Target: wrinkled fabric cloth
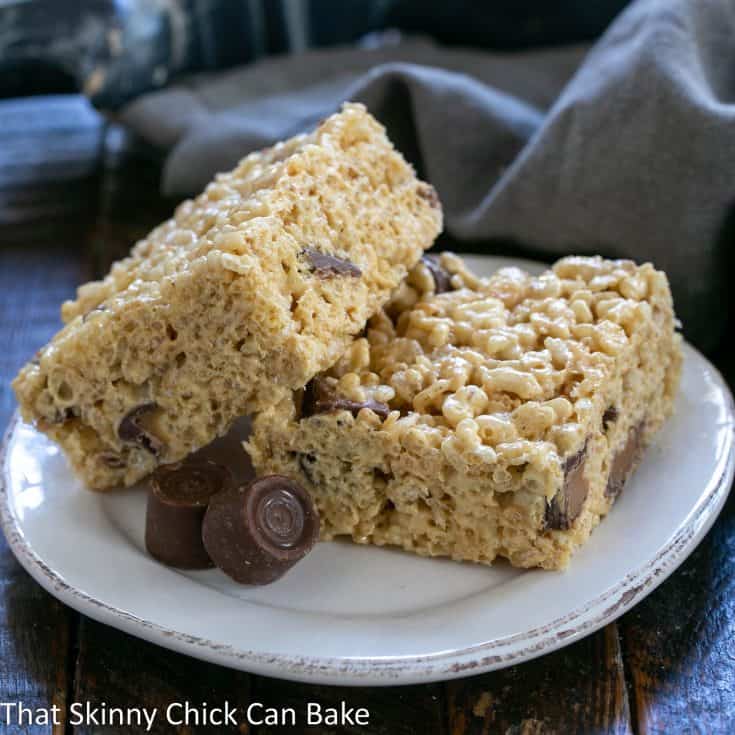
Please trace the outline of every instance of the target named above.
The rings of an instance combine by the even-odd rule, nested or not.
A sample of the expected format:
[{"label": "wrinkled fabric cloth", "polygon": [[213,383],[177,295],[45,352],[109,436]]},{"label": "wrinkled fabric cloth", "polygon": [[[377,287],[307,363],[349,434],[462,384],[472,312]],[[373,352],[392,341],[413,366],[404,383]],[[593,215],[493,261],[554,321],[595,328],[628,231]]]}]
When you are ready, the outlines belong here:
[{"label": "wrinkled fabric cloth", "polygon": [[505,252],[526,248],[549,259],[572,252],[649,260],[668,273],[686,336],[706,352],[717,348],[728,328],[732,241],[735,234],[735,2],[729,0],[639,0],[618,17],[592,49],[580,47],[500,54],[442,48],[420,38],[369,48],[331,49],[265,61],[214,75],[199,75],[133,101],[119,113],[119,119],[148,141],[168,150],[162,186],[167,195],[195,194],[217,171],[229,169],[247,152],[311,127],[346,99],[361,101],[385,124],[395,144],[437,189],[444,207],[446,232],[469,250],[480,252],[489,244],[503,242]]}]

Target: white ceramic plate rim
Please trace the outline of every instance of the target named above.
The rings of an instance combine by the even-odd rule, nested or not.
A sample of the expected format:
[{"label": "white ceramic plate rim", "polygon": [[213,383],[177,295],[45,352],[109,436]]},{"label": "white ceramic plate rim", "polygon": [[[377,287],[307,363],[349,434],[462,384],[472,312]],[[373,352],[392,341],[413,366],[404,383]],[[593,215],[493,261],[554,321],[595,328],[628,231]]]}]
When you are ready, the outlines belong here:
[{"label": "white ceramic plate rim", "polygon": [[134,615],[69,584],[64,576],[44,562],[24,535],[8,494],[10,469],[6,453],[20,421],[17,414],[13,417],[0,449],[0,522],[11,549],[22,565],[40,585],[63,602],[94,619],[168,648],[212,662],[270,676],[323,683],[378,685],[405,684],[449,679],[500,668],[525,661],[555,650],[597,630],[618,617],[655,589],[684,561],[713,524],[727,497],[735,468],[735,454],[733,436],[733,399],[722,377],[692,346],[685,345],[686,356],[707,364],[724,399],[729,420],[725,446],[707,484],[695,504],[667,543],[652,556],[600,595],[542,626],[458,650],[443,651],[422,656],[370,657],[339,657],[293,656],[238,648],[205,638],[191,635]]}]

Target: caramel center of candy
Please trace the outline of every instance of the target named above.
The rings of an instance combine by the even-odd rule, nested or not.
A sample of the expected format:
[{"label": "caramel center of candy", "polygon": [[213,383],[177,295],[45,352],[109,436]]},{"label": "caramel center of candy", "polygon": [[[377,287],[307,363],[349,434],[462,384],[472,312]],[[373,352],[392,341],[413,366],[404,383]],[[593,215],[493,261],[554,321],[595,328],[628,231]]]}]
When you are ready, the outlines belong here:
[{"label": "caramel center of candy", "polygon": [[284,489],[277,489],[262,497],[257,505],[256,516],[259,528],[269,541],[280,548],[288,549],[298,544],[302,537],[304,530],[304,510],[298,499],[291,493]]}]

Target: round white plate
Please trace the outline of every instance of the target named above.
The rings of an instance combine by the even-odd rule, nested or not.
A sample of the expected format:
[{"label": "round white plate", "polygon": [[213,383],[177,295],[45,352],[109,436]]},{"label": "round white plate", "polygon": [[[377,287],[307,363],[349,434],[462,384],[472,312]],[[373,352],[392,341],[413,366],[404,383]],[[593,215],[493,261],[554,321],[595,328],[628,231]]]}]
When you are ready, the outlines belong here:
[{"label": "round white plate", "polygon": [[[284,578],[269,586],[254,589],[233,584],[218,570],[184,573],[160,565],[147,556],[143,542],[145,493],[139,488],[103,495],[85,491],[54,444],[16,418],[10,426],[2,455],[0,519],[11,549],[31,575],[56,597],[86,615],[163,646],[210,661],[270,676],[332,684],[401,684],[446,679],[503,667],[550,652],[598,629],[637,603],[678,567],[712,525],[727,496],[733,476],[733,399],[718,372],[694,349],[686,345],[682,384],[674,417],[668,422],[614,507],[564,572],[520,571],[501,562],[491,567],[420,558],[403,552],[341,543],[322,543]],[[471,258],[474,268],[486,274],[511,261],[494,258]]]}]

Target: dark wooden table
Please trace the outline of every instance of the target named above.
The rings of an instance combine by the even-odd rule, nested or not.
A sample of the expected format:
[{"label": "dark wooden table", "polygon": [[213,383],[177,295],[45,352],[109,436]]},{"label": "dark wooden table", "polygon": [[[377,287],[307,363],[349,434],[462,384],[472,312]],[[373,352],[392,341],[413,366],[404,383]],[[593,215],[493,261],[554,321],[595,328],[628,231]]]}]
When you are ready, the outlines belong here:
[{"label": "dark wooden table", "polygon": [[[229,702],[244,709],[252,701],[304,710],[309,700],[328,706],[341,701],[370,710],[370,726],[313,728],[250,727],[172,728],[159,722],[154,732],[227,732],[250,733],[293,732],[469,735],[477,733],[661,733],[734,733],[735,721],[735,497],[730,500],[712,531],[681,569],[638,606],[615,623],[565,649],[518,667],[443,684],[392,688],[343,688],[297,684],[236,672],[175,654],[94,622],[59,603],[30,579],[0,538],[0,703],[20,701],[31,707],[59,706],[65,725],[28,727],[0,724],[1,733],[130,733],[133,729],[69,725],[67,714],[73,701],[120,707],[164,707],[170,702]],[[15,405],[9,383],[21,364],[59,327],[58,306],[77,286],[128,249],[133,240],[170,212],[174,204],[157,196],[160,162],[158,156],[105,123],[77,96],[0,101],[0,426],[6,426]]]}]

